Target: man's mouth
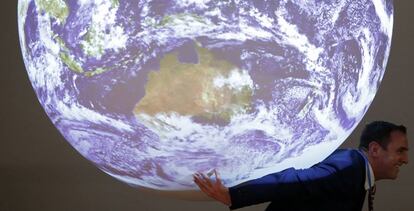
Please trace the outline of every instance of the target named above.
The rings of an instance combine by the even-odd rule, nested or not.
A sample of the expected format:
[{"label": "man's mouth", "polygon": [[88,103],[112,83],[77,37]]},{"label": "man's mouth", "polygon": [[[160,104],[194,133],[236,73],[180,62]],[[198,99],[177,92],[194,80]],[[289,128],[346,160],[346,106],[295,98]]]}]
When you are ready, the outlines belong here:
[{"label": "man's mouth", "polygon": [[395,167],[397,171],[399,171],[400,165],[396,165]]}]

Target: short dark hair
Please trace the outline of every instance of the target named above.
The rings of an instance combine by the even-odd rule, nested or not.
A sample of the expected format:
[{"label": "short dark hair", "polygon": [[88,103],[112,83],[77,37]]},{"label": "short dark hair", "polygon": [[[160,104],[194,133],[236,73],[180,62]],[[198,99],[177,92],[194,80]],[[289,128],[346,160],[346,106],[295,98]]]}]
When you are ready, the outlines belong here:
[{"label": "short dark hair", "polygon": [[402,125],[396,125],[392,123],[383,121],[375,121],[366,125],[361,135],[360,141],[359,148],[367,150],[370,143],[376,141],[383,149],[387,149],[388,144],[390,140],[390,136],[391,132],[395,131],[399,131],[405,134],[406,134],[406,127]]}]

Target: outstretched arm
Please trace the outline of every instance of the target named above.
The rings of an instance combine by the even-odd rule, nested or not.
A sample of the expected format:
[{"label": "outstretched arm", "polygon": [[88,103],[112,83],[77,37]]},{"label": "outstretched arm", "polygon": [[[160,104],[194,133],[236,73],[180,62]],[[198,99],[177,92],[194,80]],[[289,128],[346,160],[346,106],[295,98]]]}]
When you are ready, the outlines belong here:
[{"label": "outstretched arm", "polygon": [[227,188],[223,185],[220,179],[215,171],[216,178],[215,182],[201,173],[194,174],[194,181],[199,186],[202,191],[212,198],[227,205],[232,209],[238,208],[270,201],[281,203],[294,199],[299,201],[306,200],[328,198],[340,195],[345,197],[349,197],[361,188],[365,179],[365,168],[363,158],[356,152],[343,151],[341,155],[336,155],[328,158],[323,162],[315,165],[307,169],[298,170],[291,168],[256,179],[245,182],[233,187]]},{"label": "outstretched arm", "polygon": [[231,204],[231,201],[229,192],[228,188],[223,185],[219,176],[216,170],[214,170],[215,178],[216,176],[215,181],[213,181],[205,175],[202,173],[196,173],[193,175],[194,181],[203,192],[210,197],[228,206],[232,205]]},{"label": "outstretched arm", "polygon": [[280,172],[267,175],[263,177],[245,182],[236,186],[229,188],[229,193],[231,197],[231,209],[235,209],[255,204],[271,201],[275,203],[282,203],[293,200],[299,201],[317,199],[328,199],[333,196],[337,197],[352,198],[355,193],[359,193],[365,179],[365,169],[363,157],[356,151],[340,151],[329,157],[322,162],[306,169],[298,169],[290,168]]}]

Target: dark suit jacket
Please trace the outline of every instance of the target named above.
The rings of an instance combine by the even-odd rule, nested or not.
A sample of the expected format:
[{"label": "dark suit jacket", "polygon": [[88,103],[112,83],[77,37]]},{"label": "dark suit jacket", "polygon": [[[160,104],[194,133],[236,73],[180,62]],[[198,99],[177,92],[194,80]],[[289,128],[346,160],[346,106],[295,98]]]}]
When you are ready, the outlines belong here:
[{"label": "dark suit jacket", "polygon": [[267,207],[266,211],[300,211],[304,210],[309,211],[313,210],[316,211],[361,211],[364,201],[366,192],[364,186],[366,175],[365,158],[356,150],[349,150],[337,150],[323,161],[307,169],[298,170],[291,168],[234,186],[229,189],[232,204],[230,209],[234,209],[255,204],[271,201],[271,204]]}]

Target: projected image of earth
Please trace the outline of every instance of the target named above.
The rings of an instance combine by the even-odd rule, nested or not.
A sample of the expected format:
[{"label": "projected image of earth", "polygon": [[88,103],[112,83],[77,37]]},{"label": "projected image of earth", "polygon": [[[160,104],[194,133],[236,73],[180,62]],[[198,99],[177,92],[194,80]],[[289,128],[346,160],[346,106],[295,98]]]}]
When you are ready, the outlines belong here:
[{"label": "projected image of earth", "polygon": [[393,6],[390,0],[350,0],[328,1],[278,0],[270,1],[162,0],[19,0],[18,12],[20,41],[23,56],[28,74],[39,101],[55,126],[72,146],[104,172],[133,186],[161,190],[196,190],[191,174],[198,171],[207,173],[214,169],[220,172],[225,185],[230,186],[290,167],[304,168],[324,159],[342,143],[359,123],[372,101],[383,77],[390,49],[393,19]]}]

